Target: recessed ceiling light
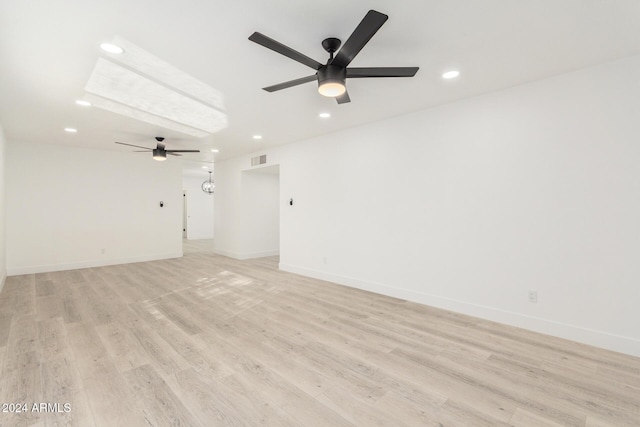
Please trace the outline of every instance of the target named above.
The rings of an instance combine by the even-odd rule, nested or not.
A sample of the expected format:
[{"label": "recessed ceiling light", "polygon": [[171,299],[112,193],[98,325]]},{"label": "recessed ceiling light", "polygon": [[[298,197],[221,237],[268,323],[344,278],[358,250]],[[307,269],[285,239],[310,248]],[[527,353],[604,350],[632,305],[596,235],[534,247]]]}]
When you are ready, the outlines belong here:
[{"label": "recessed ceiling light", "polygon": [[319,116],[321,118],[327,118],[331,117],[331,114],[329,113],[323,112],[325,113],[320,113]]},{"label": "recessed ceiling light", "polygon": [[81,106],[85,106],[87,107],[92,105],[89,101],[81,100],[76,100],[75,102],[76,104]]},{"label": "recessed ceiling light", "polygon": [[76,133],[77,131],[77,129],[68,127],[63,129],[65,130],[65,131],[69,133]]},{"label": "recessed ceiling light", "polygon": [[255,135],[254,134],[253,139],[258,140],[262,139],[262,136],[260,135]]},{"label": "recessed ceiling light", "polygon": [[456,70],[452,70],[442,74],[442,78],[447,79],[451,79],[455,78],[459,76],[460,72]]},{"label": "recessed ceiling light", "polygon": [[208,169],[208,167],[206,166],[202,166],[203,169]]},{"label": "recessed ceiling light", "polygon": [[216,153],[220,152],[219,151],[218,149],[211,149],[211,152]]},{"label": "recessed ceiling light", "polygon": [[124,52],[124,49],[119,46],[109,43],[103,43],[99,45],[101,49],[106,52],[116,54],[120,54]]}]

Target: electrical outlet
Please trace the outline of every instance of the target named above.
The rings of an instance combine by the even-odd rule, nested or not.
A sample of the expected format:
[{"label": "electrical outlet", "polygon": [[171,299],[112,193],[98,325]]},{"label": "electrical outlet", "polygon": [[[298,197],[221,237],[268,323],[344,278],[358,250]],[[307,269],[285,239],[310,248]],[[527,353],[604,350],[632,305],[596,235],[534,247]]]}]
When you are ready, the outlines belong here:
[{"label": "electrical outlet", "polygon": [[537,290],[529,290],[528,293],[528,301],[531,303],[537,303],[538,299]]}]

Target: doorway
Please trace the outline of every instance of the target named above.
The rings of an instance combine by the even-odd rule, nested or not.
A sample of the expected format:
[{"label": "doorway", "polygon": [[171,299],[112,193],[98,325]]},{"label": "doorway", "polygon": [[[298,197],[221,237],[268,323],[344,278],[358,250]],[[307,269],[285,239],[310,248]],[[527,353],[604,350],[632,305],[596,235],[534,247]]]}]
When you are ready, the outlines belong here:
[{"label": "doorway", "polygon": [[187,212],[187,191],[183,189],[183,220],[182,224],[183,228],[182,233],[183,240],[187,238],[187,223],[188,225],[187,217],[188,219]]},{"label": "doorway", "polygon": [[244,213],[242,221],[242,258],[252,258],[279,255],[280,249],[280,172],[279,165],[268,165],[270,166],[258,167],[243,171],[241,180],[242,190],[242,207]]}]

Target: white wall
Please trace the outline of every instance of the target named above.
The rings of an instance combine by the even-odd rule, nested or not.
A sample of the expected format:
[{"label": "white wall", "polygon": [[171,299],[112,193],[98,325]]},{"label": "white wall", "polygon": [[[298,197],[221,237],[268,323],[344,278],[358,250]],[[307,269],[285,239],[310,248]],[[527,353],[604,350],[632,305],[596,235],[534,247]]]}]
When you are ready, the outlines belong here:
[{"label": "white wall", "polygon": [[[9,141],[7,149],[7,270],[10,275],[177,257],[182,256],[182,190],[180,162],[157,162],[146,156],[138,156],[128,153]],[[159,206],[160,201],[164,201],[164,208]]]},{"label": "white wall", "polygon": [[[640,356],[640,312],[637,308],[640,278],[640,149],[637,138],[640,133],[640,56],[550,78],[549,79],[273,149],[266,154],[274,162],[280,164],[281,189],[281,265],[282,269],[531,329]],[[237,217],[242,197],[236,185],[238,171],[250,156],[217,163],[218,182],[235,181],[225,196],[224,207],[233,207]],[[216,223],[216,234],[228,224],[224,209]],[[528,303],[527,296],[530,289],[538,290],[538,304]],[[220,243],[232,247],[241,238],[237,234]],[[282,204],[291,197],[296,201],[293,207]]]},{"label": "white wall", "polygon": [[214,170],[214,180],[216,184],[216,201],[214,207],[214,250],[220,254],[240,259],[244,258],[242,247],[242,222],[240,218],[242,213],[241,204],[242,193],[241,188],[241,171],[251,164],[249,158],[236,158],[216,163]]},{"label": "white wall", "polygon": [[6,143],[2,127],[0,123],[0,292],[4,285],[6,277],[6,208],[6,180],[5,176],[6,164]]},{"label": "white wall", "polygon": [[215,233],[214,248],[217,253],[239,259],[245,259],[279,254],[280,238],[280,207],[283,202],[281,197],[278,165],[271,162],[264,166],[251,167],[250,159],[242,157],[217,163],[214,172],[216,184],[216,200],[214,220]]},{"label": "white wall", "polygon": [[187,239],[191,240],[200,239],[214,239],[214,203],[215,193],[211,195],[204,193],[201,188],[202,183],[209,178],[208,171],[199,176],[184,175],[182,181],[183,188],[187,193]]}]

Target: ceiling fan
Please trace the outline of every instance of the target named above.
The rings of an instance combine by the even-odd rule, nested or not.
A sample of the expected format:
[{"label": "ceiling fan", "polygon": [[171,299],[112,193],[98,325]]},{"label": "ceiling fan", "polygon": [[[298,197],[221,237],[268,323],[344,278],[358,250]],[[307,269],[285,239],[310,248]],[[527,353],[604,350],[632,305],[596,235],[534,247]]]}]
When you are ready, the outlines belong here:
[{"label": "ceiling fan", "polygon": [[330,55],[327,64],[322,64],[309,57],[258,32],[254,32],[248,39],[252,41],[310,67],[318,71],[313,75],[262,88],[266,91],[272,92],[317,80],[319,93],[328,97],[335,97],[339,105],[350,101],[346,87],[346,78],[404,77],[413,77],[420,67],[384,67],[348,68],[348,66],[360,51],[387,20],[388,16],[374,10],[370,10],[344,44],[340,50],[341,40],[334,38],[328,38],[322,41],[322,46]]},{"label": "ceiling fan", "polygon": [[143,152],[152,151],[154,160],[161,161],[167,160],[166,159],[167,154],[174,156],[181,156],[181,154],[177,154],[175,153],[192,152],[200,152],[200,150],[169,150],[165,149],[165,144],[161,141],[164,141],[164,137],[155,137],[157,144],[156,148],[150,148],[126,143],[118,142],[114,142],[117,144],[135,147],[144,149],[145,151],[136,150],[136,152]]}]

